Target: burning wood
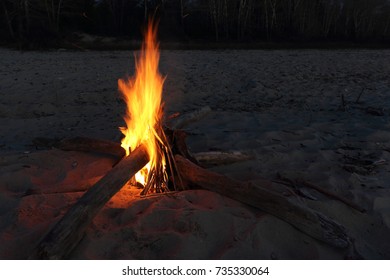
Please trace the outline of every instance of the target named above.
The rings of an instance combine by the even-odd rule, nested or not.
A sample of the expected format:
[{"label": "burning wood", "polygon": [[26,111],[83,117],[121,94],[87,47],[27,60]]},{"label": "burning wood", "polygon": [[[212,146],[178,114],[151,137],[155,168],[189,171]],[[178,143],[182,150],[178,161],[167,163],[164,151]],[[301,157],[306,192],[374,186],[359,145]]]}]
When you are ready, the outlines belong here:
[{"label": "burning wood", "polygon": [[[169,191],[168,184],[172,181],[175,188],[175,178],[179,178],[180,187],[201,188],[216,192],[251,206],[265,211],[289,223],[311,236],[335,247],[346,248],[350,243],[343,227],[325,216],[310,209],[280,194],[272,192],[266,189],[272,182],[264,181],[264,188],[237,181],[227,177],[202,168],[197,165],[197,161],[189,152],[185,143],[185,132],[178,130],[162,129],[162,89],[164,78],[158,73],[158,64],[159,56],[155,25],[151,21],[141,53],[136,65],[136,75],[128,80],[119,80],[119,88],[122,93],[127,106],[125,119],[126,127],[120,129],[124,135],[121,145],[107,141],[101,142],[86,138],[80,138],[73,141],[61,141],[56,143],[57,147],[67,150],[93,151],[110,153],[120,159],[127,154],[118,164],[81,197],[79,201],[75,204],[42,240],[39,244],[31,258],[59,259],[67,257],[77,245],[81,239],[86,228],[101,208],[131,179],[142,185],[143,189],[141,196],[149,192],[158,193]],[[226,154],[220,153],[216,155],[208,153],[203,159],[212,157],[219,162],[229,160],[245,160],[249,159],[248,155],[240,154]],[[177,123],[175,127],[182,127],[191,119],[198,119],[210,111],[209,107],[194,114],[190,114],[182,121]]]},{"label": "burning wood", "polygon": [[35,251],[30,257],[33,259],[64,259],[75,248],[84,235],[84,231],[102,207],[141,169],[150,161],[146,147],[142,145],[121,161],[100,180],[83,195],[76,204],[72,206],[69,210],[41,241]]}]

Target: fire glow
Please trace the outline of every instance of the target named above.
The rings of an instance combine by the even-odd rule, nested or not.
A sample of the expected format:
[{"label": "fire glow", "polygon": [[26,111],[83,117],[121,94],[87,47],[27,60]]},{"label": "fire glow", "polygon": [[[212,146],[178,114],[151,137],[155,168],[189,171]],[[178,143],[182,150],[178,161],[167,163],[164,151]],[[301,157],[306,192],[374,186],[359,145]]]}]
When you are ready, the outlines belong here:
[{"label": "fire glow", "polygon": [[134,76],[127,79],[119,79],[118,84],[119,90],[122,94],[127,107],[124,119],[126,123],[126,127],[119,128],[124,135],[121,145],[126,151],[127,156],[136,148],[142,144],[146,147],[150,160],[148,164],[134,176],[136,181],[149,189],[153,183],[157,190],[166,187],[167,183],[166,162],[166,153],[167,147],[164,142],[165,135],[161,127],[163,112],[162,94],[164,79],[158,70],[159,60],[160,56],[156,39],[157,26],[150,20],[148,26],[145,36],[145,40],[139,55],[136,59],[136,71]]}]

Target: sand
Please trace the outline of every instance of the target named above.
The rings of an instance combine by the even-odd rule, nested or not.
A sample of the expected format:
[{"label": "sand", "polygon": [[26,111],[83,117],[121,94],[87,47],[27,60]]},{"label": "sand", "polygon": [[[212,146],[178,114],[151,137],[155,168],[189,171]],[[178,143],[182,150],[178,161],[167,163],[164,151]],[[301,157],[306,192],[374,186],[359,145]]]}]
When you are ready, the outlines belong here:
[{"label": "sand", "polygon": [[[390,259],[390,82],[390,50],[247,50],[183,51],[162,51],[160,69],[167,76],[164,88],[165,115],[190,112],[208,105],[213,110],[206,117],[185,127],[188,134],[188,144],[192,152],[241,150],[254,156],[252,160],[211,168],[217,172],[245,181],[276,178],[278,174],[292,179],[300,178],[332,191],[367,209],[364,214],[336,200],[308,188],[301,188],[302,202],[342,224],[354,241],[354,251],[334,249],[306,235],[278,218],[212,192],[199,190],[184,191],[168,195],[139,198],[139,189],[126,186],[102,209],[88,229],[84,238],[69,258],[76,259],[341,259],[361,257],[367,259]],[[83,193],[87,189],[110,169],[115,159],[102,155],[53,150],[38,150],[31,143],[35,137],[59,138],[81,136],[120,141],[121,137],[118,127],[123,125],[124,105],[117,91],[117,79],[133,73],[134,61],[132,51],[80,52],[67,51],[23,52],[0,49],[0,259],[25,259],[40,239]]]}]

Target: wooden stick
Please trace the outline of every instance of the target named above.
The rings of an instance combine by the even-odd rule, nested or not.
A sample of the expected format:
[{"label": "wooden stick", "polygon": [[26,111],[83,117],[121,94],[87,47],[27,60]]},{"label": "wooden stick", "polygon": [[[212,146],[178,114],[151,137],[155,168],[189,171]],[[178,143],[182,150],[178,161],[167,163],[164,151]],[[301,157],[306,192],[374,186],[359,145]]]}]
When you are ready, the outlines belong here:
[{"label": "wooden stick", "polygon": [[344,94],[341,94],[341,101],[342,111],[346,111],[346,102],[344,96]]},{"label": "wooden stick", "polygon": [[[199,188],[209,190],[223,195],[251,206],[255,207],[273,215],[285,221],[301,231],[316,239],[338,248],[345,248],[349,246],[350,242],[344,228],[340,225],[329,218],[289,198],[270,191],[263,186],[261,187],[248,183],[243,183],[213,172],[204,169],[196,165],[179,155],[176,155],[175,158],[178,170],[186,184],[191,188]],[[265,184],[271,185],[273,183],[265,180]]]},{"label": "wooden stick", "polygon": [[146,149],[143,145],[136,149],[128,156],[121,161],[80,198],[78,202],[70,208],[70,209],[43,239],[39,244],[34,252],[29,259],[63,259],[67,257],[78,244],[82,238],[85,230],[99,211],[126,183],[132,177],[149,162],[149,157]]},{"label": "wooden stick", "polygon": [[355,102],[355,103],[359,103],[360,99],[362,95],[365,90],[365,88],[363,87]]}]

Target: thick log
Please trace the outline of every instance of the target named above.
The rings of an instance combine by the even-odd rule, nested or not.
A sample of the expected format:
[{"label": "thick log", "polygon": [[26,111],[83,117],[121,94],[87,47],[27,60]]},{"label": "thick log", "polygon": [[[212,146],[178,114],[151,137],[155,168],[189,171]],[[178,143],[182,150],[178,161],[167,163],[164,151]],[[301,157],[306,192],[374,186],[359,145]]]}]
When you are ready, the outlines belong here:
[{"label": "thick log", "polygon": [[208,105],[197,110],[181,115],[175,119],[175,121],[169,126],[173,129],[182,129],[189,124],[193,122],[195,122],[203,118],[209,114],[212,110]]},{"label": "thick log", "polygon": [[30,257],[30,259],[63,259],[67,257],[78,244],[82,238],[87,227],[102,207],[141,169],[149,162],[149,156],[144,146],[141,146],[136,149],[128,156],[121,161],[81,197],[77,203],[73,205],[70,209],[42,240],[38,245],[35,251]]},{"label": "thick log", "polygon": [[124,157],[126,154],[125,150],[118,143],[107,140],[100,139],[99,142],[92,138],[82,137],[74,137],[76,138],[65,139],[61,140],[56,147],[59,149],[67,151],[73,150],[89,152],[92,148],[96,152],[106,154],[110,154],[120,158]]},{"label": "thick log", "polygon": [[271,191],[264,187],[271,186],[272,182],[268,181],[264,181],[264,186],[260,187],[256,185],[237,181],[230,178],[199,167],[188,160],[177,154],[175,158],[178,171],[181,175],[185,184],[190,188],[198,188],[216,192],[230,198],[264,211],[281,219],[303,232],[316,239],[338,248],[345,248],[349,246],[350,241],[343,227],[329,218],[297,202],[290,198]]}]

